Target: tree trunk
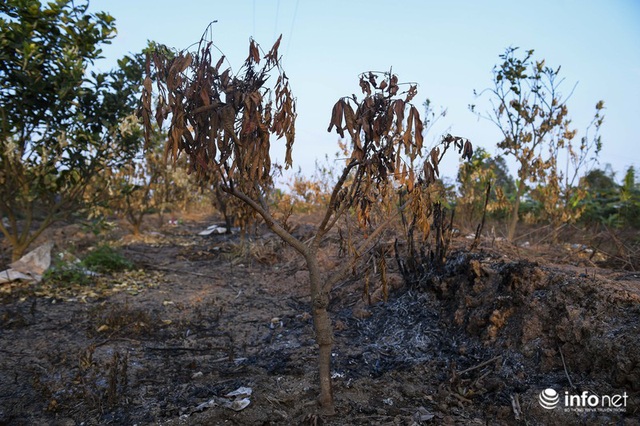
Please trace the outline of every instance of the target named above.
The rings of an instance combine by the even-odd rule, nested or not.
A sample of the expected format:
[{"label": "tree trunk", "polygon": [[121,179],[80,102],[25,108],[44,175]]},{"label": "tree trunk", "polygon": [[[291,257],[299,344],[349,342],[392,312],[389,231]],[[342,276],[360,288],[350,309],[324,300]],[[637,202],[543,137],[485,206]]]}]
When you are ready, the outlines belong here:
[{"label": "tree trunk", "polygon": [[21,243],[16,243],[12,248],[11,262],[15,262],[19,260],[25,253],[27,249],[29,244]]},{"label": "tree trunk", "polygon": [[[272,218],[266,208],[266,202],[261,199],[261,204],[235,189],[229,189],[229,193],[246,203],[260,214],[268,227],[272,231],[304,257],[309,273],[311,298],[312,302],[312,313],[316,338],[319,348],[319,358],[318,356],[320,391],[319,401],[322,414],[329,415],[335,415],[331,378],[331,353],[333,345],[333,328],[327,310],[329,303],[329,287],[325,282],[325,276],[320,271],[317,258],[318,242],[321,238],[320,231],[316,234],[314,242],[310,247],[294,237]],[[324,229],[325,223],[320,228]]]},{"label": "tree trunk", "polygon": [[317,263],[316,252],[306,255],[309,272],[312,302],[312,312],[316,336],[316,340],[319,346],[319,359],[318,357],[320,390],[319,401],[322,413],[328,415],[333,415],[335,412],[331,379],[331,355],[333,344],[333,331],[331,321],[329,317],[327,309],[329,302],[329,295],[322,287],[322,278]]},{"label": "tree trunk", "polygon": [[226,209],[225,210],[223,213],[225,222],[226,232],[226,234],[231,234],[232,232],[232,228],[234,223],[234,219],[231,215],[227,214]]},{"label": "tree trunk", "polygon": [[519,208],[520,204],[525,188],[524,184],[522,180],[520,180],[517,187],[516,196],[513,207],[512,207],[507,239],[511,242],[513,242],[515,236],[517,224],[519,219]]},{"label": "tree trunk", "polygon": [[2,233],[8,241],[12,251],[11,256],[12,262],[19,260],[24,255],[25,255],[29,247],[42,233],[45,230],[56,221],[52,219],[53,213],[50,213],[34,232],[30,232],[31,226],[31,222],[29,219],[22,230],[17,229],[17,221],[12,221],[13,225],[16,229],[12,229]]},{"label": "tree trunk", "polygon": [[141,223],[136,221],[132,223],[132,233],[134,237],[138,238],[141,234]]},{"label": "tree trunk", "polygon": [[507,238],[511,242],[513,242],[516,230],[518,219],[519,210],[520,198],[521,197],[517,196],[512,207],[510,215],[510,219]]},{"label": "tree trunk", "polygon": [[227,234],[231,234],[231,230],[235,221],[234,217],[228,210],[228,204],[225,198],[223,198],[229,195],[225,193],[217,185],[215,189],[215,194],[217,206],[218,209],[222,214],[224,218],[227,231],[226,232]]}]

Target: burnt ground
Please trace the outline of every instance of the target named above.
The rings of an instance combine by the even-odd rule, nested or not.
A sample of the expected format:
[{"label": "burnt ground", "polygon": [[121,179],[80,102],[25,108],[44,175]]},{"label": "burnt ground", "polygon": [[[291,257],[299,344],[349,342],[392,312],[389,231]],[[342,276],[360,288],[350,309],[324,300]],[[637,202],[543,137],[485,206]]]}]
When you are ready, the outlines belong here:
[{"label": "burnt ground", "polygon": [[[392,290],[386,303],[379,301],[381,291],[371,288],[372,298],[363,297],[363,282],[354,278],[335,288],[330,309],[336,331],[333,367],[337,416],[323,417],[316,413],[317,373],[306,273],[302,260],[267,232],[241,243],[237,236],[196,236],[209,222],[200,220],[150,234],[139,240],[115,237],[113,241],[137,269],[94,278],[81,285],[13,284],[0,287],[0,424],[23,425],[137,424],[184,425],[248,424],[407,425],[507,425],[640,424],[640,274],[581,265],[578,260],[560,266],[520,251],[518,255],[487,245],[474,252],[452,251],[441,274],[425,272],[406,283],[390,262],[389,282]],[[540,392],[548,388],[574,395],[627,395],[625,407],[613,410],[545,409],[539,403]],[[250,404],[243,409],[242,396],[224,396],[241,387],[251,388]],[[63,231],[52,234],[60,251],[70,240]],[[322,262],[327,269],[341,260],[329,251]],[[75,239],[90,247],[94,240],[71,229]]]}]

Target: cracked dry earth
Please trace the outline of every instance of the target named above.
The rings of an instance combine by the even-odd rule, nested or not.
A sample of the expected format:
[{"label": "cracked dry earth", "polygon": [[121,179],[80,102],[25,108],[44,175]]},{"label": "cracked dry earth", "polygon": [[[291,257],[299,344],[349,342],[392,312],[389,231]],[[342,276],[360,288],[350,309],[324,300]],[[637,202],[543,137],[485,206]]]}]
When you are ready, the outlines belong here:
[{"label": "cracked dry earth", "polygon": [[[451,252],[444,273],[419,275],[406,282],[398,272],[390,271],[392,291],[386,303],[379,301],[374,287],[370,305],[356,276],[335,288],[330,309],[335,328],[333,367],[337,416],[318,416],[316,355],[304,262],[272,235],[262,231],[242,247],[237,236],[196,236],[209,222],[193,222],[135,241],[119,240],[121,252],[136,265],[136,270],[117,274],[84,287],[52,289],[16,283],[2,289],[0,307],[0,424],[23,425],[218,425],[324,424],[329,425],[591,425],[595,424],[640,425],[640,280],[637,274],[592,268],[586,269],[506,257],[493,250]],[[624,410],[545,409],[538,403],[541,391],[551,388],[559,394],[627,395]],[[327,248],[322,264],[329,267],[340,259]]]}]

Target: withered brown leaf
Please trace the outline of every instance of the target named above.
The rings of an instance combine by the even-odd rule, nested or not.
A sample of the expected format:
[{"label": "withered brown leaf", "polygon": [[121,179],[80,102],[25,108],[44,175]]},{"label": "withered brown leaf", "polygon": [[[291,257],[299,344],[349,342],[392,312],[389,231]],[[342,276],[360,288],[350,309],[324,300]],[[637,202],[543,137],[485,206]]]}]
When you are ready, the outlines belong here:
[{"label": "withered brown leaf", "polygon": [[469,159],[470,161],[473,155],[473,148],[471,142],[468,140],[465,141],[464,147],[463,158]]},{"label": "withered brown leaf", "polygon": [[337,131],[342,138],[344,138],[344,134],[342,126],[342,121],[344,106],[344,102],[341,98],[333,107],[331,121],[328,130],[329,133],[335,125]]},{"label": "withered brown leaf", "polygon": [[434,170],[432,166],[429,162],[430,161],[425,161],[423,171],[424,169],[424,175],[425,183],[428,185],[436,181],[435,176]]},{"label": "withered brown leaf", "polygon": [[274,63],[278,61],[278,49],[281,42],[282,37],[282,33],[266,56],[266,58],[269,62]]},{"label": "withered brown leaf", "polygon": [[417,95],[417,86],[415,85],[411,85],[409,90],[405,99],[405,102],[408,103]]},{"label": "withered brown leaf", "polygon": [[414,134],[416,146],[417,151],[421,151],[423,146],[423,136],[424,126],[419,113],[415,107],[411,108],[415,110],[414,116],[415,116]]},{"label": "withered brown leaf", "polygon": [[405,112],[405,102],[397,98],[393,103],[393,107],[396,118],[396,132],[402,132]]},{"label": "withered brown leaf", "polygon": [[358,132],[355,114],[351,106],[348,102],[344,102],[343,105],[344,116],[346,128],[349,132],[352,138],[355,137],[356,132]]},{"label": "withered brown leaf", "polygon": [[250,41],[249,51],[249,55],[246,61],[249,64],[252,60],[255,64],[259,64],[260,60],[260,56],[258,48],[254,40],[252,38]]},{"label": "withered brown leaf", "polygon": [[368,96],[372,95],[371,94],[371,87],[370,83],[365,80],[363,79],[365,78],[360,78],[360,86],[363,94],[365,94]]},{"label": "withered brown leaf", "polygon": [[214,72],[217,74],[225,59],[225,57],[226,56],[222,55],[221,56],[216,64],[214,68]]},{"label": "withered brown leaf", "polygon": [[439,167],[438,169],[439,161],[440,151],[439,147],[436,147],[431,150],[430,154],[430,158],[432,166],[436,176],[439,176]]}]

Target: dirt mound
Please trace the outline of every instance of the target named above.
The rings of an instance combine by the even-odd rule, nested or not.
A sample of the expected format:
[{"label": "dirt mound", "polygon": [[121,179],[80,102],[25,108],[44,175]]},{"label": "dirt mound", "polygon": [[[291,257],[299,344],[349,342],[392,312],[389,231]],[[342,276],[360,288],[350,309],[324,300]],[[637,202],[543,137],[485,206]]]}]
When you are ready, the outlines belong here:
[{"label": "dirt mound", "polygon": [[[434,290],[443,303],[442,308],[447,318],[470,338],[480,342],[493,353],[501,353],[502,358],[521,363],[513,374],[522,378],[513,383],[514,389],[521,388],[529,400],[534,401],[537,393],[546,388],[567,391],[572,394],[588,391],[601,394],[629,394],[627,413],[637,413],[640,390],[640,282],[631,274],[612,274],[606,271],[578,272],[562,266],[544,266],[526,261],[511,262],[461,253],[448,263],[449,269],[444,277],[433,276],[420,283],[425,288]],[[534,403],[530,408],[547,421],[549,413]],[[587,413],[582,421],[599,417],[593,413]],[[599,273],[606,273],[610,278],[601,277]]]},{"label": "dirt mound", "polygon": [[541,373],[566,367],[573,373],[586,373],[609,381],[616,386],[640,392],[640,341],[637,336],[640,325],[640,282],[626,280],[623,274],[616,280],[600,278],[596,274],[576,273],[523,261],[506,263],[483,259],[471,259],[457,264],[457,268],[437,284],[436,289],[442,299],[448,301],[447,307],[454,322],[472,336],[478,337],[485,344],[519,351],[527,358],[539,360]]}]

